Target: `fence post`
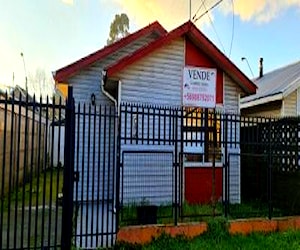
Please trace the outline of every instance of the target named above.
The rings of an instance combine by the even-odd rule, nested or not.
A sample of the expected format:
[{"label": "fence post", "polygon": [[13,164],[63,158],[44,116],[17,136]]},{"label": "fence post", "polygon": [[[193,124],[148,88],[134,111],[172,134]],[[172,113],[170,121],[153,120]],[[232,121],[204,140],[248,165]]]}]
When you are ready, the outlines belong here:
[{"label": "fence post", "polygon": [[216,126],[217,120],[217,115],[215,109],[212,114],[213,116],[213,120],[212,118],[213,124],[213,155],[212,174],[212,201],[213,213],[213,217],[215,216],[216,210],[216,172],[216,157],[217,139],[217,124]]},{"label": "fence post", "polygon": [[117,135],[117,147],[116,168],[117,166],[116,173],[116,231],[117,233],[119,229],[120,219],[120,192],[121,184],[120,186],[121,176],[120,174],[121,168],[121,128],[122,120],[121,122],[122,116],[121,112],[122,108],[122,104],[119,104],[120,106],[116,108],[116,113],[117,111],[116,117],[117,129],[118,131],[116,137]]},{"label": "fence post", "polygon": [[175,109],[175,114],[176,112],[174,123],[173,125],[175,129],[174,128],[175,135],[174,133],[175,145],[174,153],[175,155],[175,161],[174,165],[175,169],[175,176],[174,199],[175,199],[174,206],[175,211],[174,216],[174,223],[176,227],[178,223],[178,182],[178,170],[179,164],[178,157],[179,159],[178,152],[178,128],[179,130],[178,126],[179,112],[182,116],[183,109],[177,108],[179,109]]},{"label": "fence post", "polygon": [[269,124],[269,155],[268,159],[269,163],[268,170],[268,211],[268,216],[270,220],[272,217],[272,181],[272,120],[270,117]]},{"label": "fence post", "polygon": [[71,245],[73,225],[73,203],[74,171],[74,156],[75,146],[74,148],[75,140],[75,110],[73,96],[73,90],[72,86],[68,86],[68,96],[66,105],[65,128],[65,137],[64,160],[64,164],[63,191],[63,198],[62,202],[63,206],[62,215],[62,235],[61,241],[62,249],[67,250],[71,250]]},{"label": "fence post", "polygon": [[227,114],[225,114],[224,125],[224,151],[225,157],[224,164],[225,170],[224,168],[225,174],[225,203],[224,210],[225,216],[227,219],[228,215],[228,126],[228,118]]}]

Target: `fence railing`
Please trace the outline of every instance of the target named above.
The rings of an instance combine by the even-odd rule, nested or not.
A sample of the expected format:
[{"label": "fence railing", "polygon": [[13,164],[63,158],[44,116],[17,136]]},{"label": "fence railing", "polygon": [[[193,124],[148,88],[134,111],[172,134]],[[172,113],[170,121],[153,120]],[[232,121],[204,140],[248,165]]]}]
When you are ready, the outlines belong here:
[{"label": "fence railing", "polygon": [[[0,134],[0,178],[1,182],[0,189],[0,249],[41,249],[45,247],[56,247],[61,245],[62,208],[60,202],[60,193],[62,193],[63,165],[59,156],[62,149],[60,141],[65,139],[63,138],[60,127],[54,131],[53,123],[64,119],[65,107],[60,99],[56,105],[54,100],[43,102],[42,99],[36,100],[28,100],[28,96],[24,100],[21,95],[9,97],[7,95],[0,99],[0,115],[1,119]],[[57,140],[53,139],[57,136]]]},{"label": "fence railing", "polygon": [[[271,217],[286,214],[297,214],[296,208],[298,192],[294,192],[300,163],[298,149],[300,137],[299,128],[300,120],[296,118],[243,117],[238,114],[231,114],[219,113],[214,110],[193,108],[148,106],[130,103],[121,105],[120,122],[121,180],[121,224],[128,224],[127,220],[134,224],[144,222],[141,217],[140,207],[156,206],[156,219],[151,221],[161,223],[170,222],[198,220],[207,216],[223,215],[232,217],[265,216]],[[169,163],[161,164],[165,161],[158,160],[160,155],[170,153],[174,156],[169,159]],[[165,202],[161,201],[156,194],[168,193]],[[166,187],[160,184],[163,173],[167,173],[168,177],[163,177]],[[156,159],[148,156],[156,154]],[[134,191],[130,194],[129,185]],[[288,208],[289,201],[294,205]],[[284,195],[287,191],[290,195]]]},{"label": "fence railing", "polygon": [[71,89],[67,104],[54,100],[45,102],[5,96],[0,102],[0,245],[1,249],[61,248],[70,249],[72,244],[76,247],[110,247],[114,244],[118,228],[125,225],[157,223],[174,223],[201,220],[208,216],[224,216],[232,218],[267,216],[271,218],[276,216],[300,214],[299,169],[300,162],[299,145],[300,135],[299,130],[300,120],[296,118],[263,118],[243,117],[237,114],[226,114],[207,109],[174,107],[164,107],[128,104],[121,104],[119,115],[116,107],[95,106],[78,104],[73,101]]}]

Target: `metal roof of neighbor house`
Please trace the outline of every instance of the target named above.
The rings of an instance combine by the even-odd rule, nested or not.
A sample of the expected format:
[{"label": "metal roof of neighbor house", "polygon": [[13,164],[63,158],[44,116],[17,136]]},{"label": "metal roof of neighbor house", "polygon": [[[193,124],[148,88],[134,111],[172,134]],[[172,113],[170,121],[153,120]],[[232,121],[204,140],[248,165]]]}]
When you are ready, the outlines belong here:
[{"label": "metal roof of neighbor house", "polygon": [[162,35],[168,32],[156,21],[141,29],[121,39],[116,42],[109,45],[101,49],[66,66],[54,72],[53,73],[54,80],[57,82],[65,82],[68,78],[84,68],[89,66],[99,60],[113,53],[119,49],[124,47],[136,40],[144,36],[153,32],[157,33],[158,35]]},{"label": "metal roof of neighbor house", "polygon": [[164,46],[170,43],[175,39],[182,36],[188,36],[193,43],[204,53],[215,62],[215,64],[219,67],[225,72],[234,80],[239,84],[241,88],[245,90],[249,94],[253,94],[256,90],[256,85],[242,72],[230,60],[190,21],[188,21],[182,25],[157,39],[143,47],[128,55],[106,68],[107,74],[108,77],[123,69],[129,65],[144,57],[149,54],[155,50]]},{"label": "metal roof of neighbor house", "polygon": [[282,98],[286,96],[295,90],[300,86],[300,61],[296,62],[288,65],[274,70],[265,74],[260,78],[255,79],[254,82],[258,87],[256,94],[252,95],[246,97],[241,99],[241,107],[244,108],[254,106],[272,101],[278,100],[282,100]]}]

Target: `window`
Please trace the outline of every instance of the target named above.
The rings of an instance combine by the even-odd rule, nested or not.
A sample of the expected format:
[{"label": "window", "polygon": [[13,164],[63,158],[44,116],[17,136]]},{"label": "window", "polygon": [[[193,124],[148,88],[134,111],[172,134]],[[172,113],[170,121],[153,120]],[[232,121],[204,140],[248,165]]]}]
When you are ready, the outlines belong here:
[{"label": "window", "polygon": [[186,162],[213,162],[214,156],[216,162],[221,162],[221,116],[222,115],[215,113],[213,109],[193,108],[184,108],[183,134],[185,157]]}]

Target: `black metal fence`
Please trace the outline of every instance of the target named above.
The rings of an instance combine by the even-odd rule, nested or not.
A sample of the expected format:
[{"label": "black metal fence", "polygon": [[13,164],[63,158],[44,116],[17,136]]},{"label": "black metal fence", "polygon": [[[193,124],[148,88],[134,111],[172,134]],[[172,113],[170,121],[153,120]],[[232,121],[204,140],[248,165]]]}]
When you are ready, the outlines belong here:
[{"label": "black metal fence", "polygon": [[245,118],[250,125],[242,128],[241,132],[242,162],[241,161],[242,192],[244,200],[250,201],[256,204],[256,211],[254,210],[255,215],[266,215],[270,218],[275,216],[296,215],[300,214],[300,205],[299,200],[300,196],[299,187],[300,161],[299,146],[300,132],[300,121],[299,117],[289,117],[285,118],[270,119],[260,118]]},{"label": "black metal fence", "polygon": [[[120,224],[166,223],[182,221],[190,221],[202,219],[207,216],[214,216],[223,215],[235,218],[259,216],[271,217],[298,213],[298,192],[293,190],[298,190],[299,156],[298,150],[299,140],[299,118],[264,118],[242,117],[237,114],[229,114],[219,113],[214,110],[195,108],[168,107],[150,106],[131,104],[122,104],[120,108],[120,150],[121,154],[120,165],[121,172],[120,219]],[[153,220],[147,221],[141,209],[151,211]],[[163,159],[159,158],[164,155]]]},{"label": "black metal fence", "polygon": [[1,182],[0,189],[0,249],[41,249],[61,246],[62,220],[62,210],[60,198],[60,194],[62,193],[63,161],[60,156],[63,150],[64,130],[64,126],[54,126],[54,123],[64,120],[65,107],[60,99],[56,105],[54,100],[48,100],[44,101],[40,98],[39,100],[29,100],[29,95],[25,99],[21,96],[11,96],[5,95],[0,100],[0,167],[0,178]]},{"label": "black metal fence", "polygon": [[292,215],[299,214],[300,201],[299,182],[299,118],[256,118],[242,117],[236,114],[224,114],[208,109],[121,104],[119,108],[115,107],[83,105],[74,102],[71,87],[67,104],[54,100],[38,101],[6,96],[0,99],[0,183],[0,249],[35,249],[56,248],[69,249],[73,246],[83,248],[110,247],[114,245],[118,228],[125,225],[157,223],[173,223],[202,220],[204,217],[224,215],[231,218]]},{"label": "black metal fence", "polygon": [[117,196],[116,168],[117,132],[117,114],[114,106],[100,106],[82,105],[78,104],[75,110],[75,165],[74,163],[75,178],[73,202],[74,206],[73,227],[73,245],[76,247],[87,248],[110,247],[114,245],[117,231],[116,204]]}]

